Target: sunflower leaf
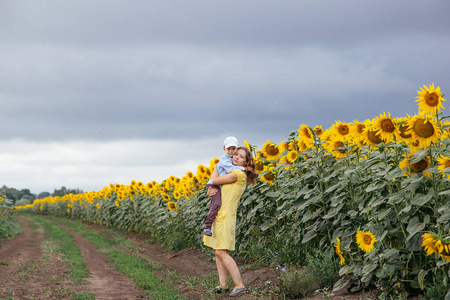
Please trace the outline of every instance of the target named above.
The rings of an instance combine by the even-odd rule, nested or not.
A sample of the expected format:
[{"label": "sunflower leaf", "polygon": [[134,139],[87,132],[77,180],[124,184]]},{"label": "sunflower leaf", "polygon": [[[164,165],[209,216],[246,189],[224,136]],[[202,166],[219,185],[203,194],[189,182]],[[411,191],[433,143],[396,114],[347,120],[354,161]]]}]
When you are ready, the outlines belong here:
[{"label": "sunflower leaf", "polygon": [[427,271],[426,271],[422,269],[421,269],[418,275],[418,282],[421,289],[424,290],[424,284],[425,276],[427,275]]},{"label": "sunflower leaf", "polygon": [[347,286],[350,281],[351,280],[346,277],[345,277],[338,280],[333,287],[333,292],[338,291],[342,289],[346,286]]},{"label": "sunflower leaf", "polygon": [[417,150],[411,158],[411,162],[409,163],[413,164],[418,162],[424,159],[427,154],[429,153],[428,150],[429,149],[419,149],[421,150]]},{"label": "sunflower leaf", "polygon": [[407,228],[407,232],[410,234],[407,238],[406,241],[410,240],[414,235],[425,228],[427,222],[421,223],[419,222],[419,218],[417,217],[415,217],[411,219],[409,224]]},{"label": "sunflower leaf", "polygon": [[443,223],[449,220],[450,220],[450,213],[446,213],[442,215],[437,219],[437,223]]},{"label": "sunflower leaf", "polygon": [[412,199],[411,204],[414,205],[418,206],[422,206],[426,204],[433,198],[433,194],[431,193],[427,195],[420,194],[416,194],[414,198]]}]

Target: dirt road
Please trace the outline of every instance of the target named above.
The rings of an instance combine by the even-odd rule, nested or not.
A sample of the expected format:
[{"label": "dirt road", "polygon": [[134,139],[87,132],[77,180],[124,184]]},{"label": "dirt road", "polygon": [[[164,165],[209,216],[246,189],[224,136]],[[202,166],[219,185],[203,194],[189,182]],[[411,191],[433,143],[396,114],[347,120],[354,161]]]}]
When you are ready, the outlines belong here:
[{"label": "dirt road", "polygon": [[[12,239],[3,241],[0,245],[0,299],[148,299],[146,291],[138,289],[130,279],[117,270],[109,263],[106,255],[98,251],[97,248],[77,233],[64,225],[57,224],[71,234],[76,244],[80,248],[83,259],[87,264],[90,275],[85,279],[91,284],[83,285],[77,285],[72,282],[68,274],[69,267],[62,254],[51,250],[55,243],[46,237],[43,230],[26,217],[20,217],[23,224],[23,232]],[[177,278],[170,280],[178,287],[177,292],[187,299],[209,299],[208,288],[203,283],[208,280],[215,280],[214,275],[216,268],[214,262],[198,249],[186,249],[174,254],[161,251],[161,247],[155,244],[146,243],[145,238],[126,233],[126,238],[134,245],[134,249],[128,250],[139,256],[160,266],[155,272],[162,278],[173,277],[175,273]],[[273,270],[266,268],[256,269],[243,269],[242,276],[248,287],[256,291],[261,290],[267,282],[275,282],[276,276]],[[239,299],[273,299],[274,295],[264,295],[253,293]],[[105,227],[93,226],[92,230],[100,231],[107,236],[111,231]],[[227,295],[216,299],[228,299]]]}]

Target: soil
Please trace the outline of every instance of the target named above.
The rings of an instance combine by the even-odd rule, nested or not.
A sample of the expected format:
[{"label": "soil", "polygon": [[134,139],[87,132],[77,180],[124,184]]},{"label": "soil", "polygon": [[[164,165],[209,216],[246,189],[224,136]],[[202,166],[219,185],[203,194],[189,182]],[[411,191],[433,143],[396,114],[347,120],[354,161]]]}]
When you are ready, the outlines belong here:
[{"label": "soil", "polygon": [[[67,227],[57,224],[70,233],[81,250],[83,258],[87,264],[90,275],[87,279],[90,284],[86,285],[74,285],[69,277],[67,264],[61,256],[48,250],[48,241],[42,232],[32,226],[32,222],[24,217],[20,217],[23,225],[23,232],[12,239],[6,240],[0,243],[0,299],[72,299],[73,293],[86,292],[95,293],[95,299],[145,299],[145,291],[137,289],[128,278],[116,270],[107,260],[106,255],[98,251],[95,246]],[[184,249],[176,253],[165,252],[162,246],[152,243],[148,243],[148,238],[130,233],[124,235],[135,246],[133,251],[154,264],[156,273],[161,277],[171,277],[176,272],[178,278],[175,283],[179,289],[179,293],[185,295],[187,299],[210,299],[207,287],[200,283],[186,284],[188,278],[210,278],[216,271],[216,267],[212,257],[195,248]],[[256,269],[248,265],[238,257],[234,257],[241,270],[243,281],[251,292],[238,298],[241,299],[280,299],[275,293],[271,292],[270,286],[275,287],[277,279],[277,275],[273,269],[264,267]],[[341,300],[375,299],[373,294],[349,294],[344,290],[335,293],[327,299]],[[91,223],[90,227],[107,235],[112,235],[111,230]],[[325,299],[323,293],[306,298],[312,300]],[[227,294],[213,299],[229,299]]]}]

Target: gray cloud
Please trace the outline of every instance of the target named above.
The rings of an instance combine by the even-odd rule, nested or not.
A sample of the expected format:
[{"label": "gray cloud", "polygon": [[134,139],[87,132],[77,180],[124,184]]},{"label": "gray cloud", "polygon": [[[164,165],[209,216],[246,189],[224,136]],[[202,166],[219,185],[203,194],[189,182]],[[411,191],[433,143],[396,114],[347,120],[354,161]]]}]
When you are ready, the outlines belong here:
[{"label": "gray cloud", "polygon": [[265,0],[233,1],[0,1],[0,142],[22,139],[32,143],[82,143],[93,142],[169,140],[188,145],[190,141],[217,139],[219,145],[225,135],[234,135],[261,146],[267,138],[277,143],[301,124],[330,126],[337,120],[347,122],[375,117],[384,111],[398,117],[417,112],[416,91],[424,84],[437,83],[444,92],[448,90],[450,58],[447,53],[450,46],[450,20],[446,17],[450,7],[449,1],[359,1],[271,1]]}]

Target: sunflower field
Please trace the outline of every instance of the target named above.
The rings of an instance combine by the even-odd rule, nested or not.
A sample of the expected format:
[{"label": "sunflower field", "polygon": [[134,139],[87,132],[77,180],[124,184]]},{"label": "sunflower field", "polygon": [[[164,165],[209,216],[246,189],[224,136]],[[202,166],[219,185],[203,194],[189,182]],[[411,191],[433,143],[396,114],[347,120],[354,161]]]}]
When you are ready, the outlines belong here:
[{"label": "sunflower field", "polygon": [[[339,277],[334,283],[334,290],[345,288],[355,292],[374,286],[383,295],[401,295],[422,294],[431,299],[450,299],[449,281],[450,277],[450,124],[443,112],[445,99],[439,87],[432,84],[419,89],[417,99],[418,111],[417,115],[395,118],[385,112],[368,120],[348,123],[337,121],[328,129],[302,124],[279,144],[268,141],[260,148],[244,142],[253,152],[260,177],[256,185],[247,187],[239,205],[237,219],[237,253],[249,260],[287,265],[303,265],[310,254],[318,251],[329,254],[339,267]],[[32,204],[15,209],[80,219],[146,235],[176,250],[192,246],[201,247],[203,223],[209,209],[209,199],[206,194],[205,186],[218,159],[214,157],[209,166],[199,165],[195,172],[189,171],[181,178],[172,176],[159,183],[152,181],[145,184],[133,181],[129,184],[111,184],[98,191],[35,200]]]}]

